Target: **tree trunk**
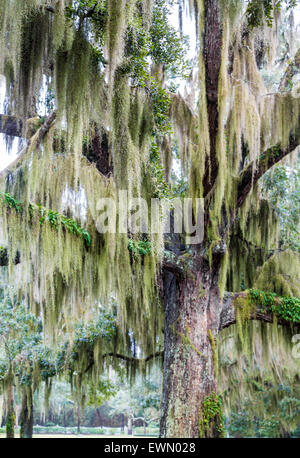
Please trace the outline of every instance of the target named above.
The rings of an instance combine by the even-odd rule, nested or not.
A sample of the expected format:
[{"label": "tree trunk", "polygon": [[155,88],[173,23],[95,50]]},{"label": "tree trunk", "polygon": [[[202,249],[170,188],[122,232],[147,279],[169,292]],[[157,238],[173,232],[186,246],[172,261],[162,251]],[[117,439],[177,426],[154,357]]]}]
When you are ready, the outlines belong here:
[{"label": "tree trunk", "polygon": [[81,415],[81,410],[80,405],[78,402],[76,411],[77,423],[77,433],[80,434],[80,429],[81,417],[80,419]]},{"label": "tree trunk", "polygon": [[220,414],[208,419],[202,401],[211,401],[215,403],[215,408],[219,411],[219,400],[215,394],[217,387],[215,372],[217,357],[214,345],[214,337],[218,331],[222,305],[220,300],[217,282],[219,274],[219,269],[209,269],[207,263],[202,260],[195,271],[187,274],[186,278],[178,278],[173,273],[164,271],[164,285],[165,325],[164,340],[164,376],[162,406],[162,415],[160,429],[160,437],[179,438],[216,437],[222,436],[221,419]]},{"label": "tree trunk", "polygon": [[98,420],[97,423],[97,427],[98,425],[101,429],[102,427],[102,419],[101,415],[100,410],[101,409],[97,408],[95,409]]},{"label": "tree trunk", "polygon": [[7,405],[6,426],[6,437],[9,438],[14,438],[15,419],[14,404],[14,386],[10,385],[7,390]]},{"label": "tree trunk", "polygon": [[132,418],[130,415],[128,418],[128,435],[132,435]]},{"label": "tree trunk", "polygon": [[124,415],[122,412],[121,417],[121,433],[124,433]]},{"label": "tree trunk", "polygon": [[31,388],[23,391],[22,404],[21,416],[20,427],[21,427],[20,432],[20,437],[23,438],[32,438],[33,436],[33,401],[32,392]]},{"label": "tree trunk", "polygon": [[[161,427],[160,436],[177,438],[218,437],[223,434],[222,421],[221,402],[217,394],[216,372],[217,358],[214,340],[218,333],[222,306],[218,285],[221,259],[224,253],[215,253],[211,268],[206,258],[202,258],[200,254],[206,251],[206,240],[193,255],[192,266],[189,271],[183,265],[184,275],[170,269],[163,272],[163,283],[165,314],[164,343],[164,373]],[[203,193],[204,197],[210,193],[215,185],[219,169],[217,149],[217,139],[220,127],[219,110],[219,81],[222,58],[223,26],[219,0],[205,0],[204,11],[203,55],[205,71],[205,84],[210,150],[206,160],[203,182]],[[208,214],[205,214],[205,224],[208,225]]]}]

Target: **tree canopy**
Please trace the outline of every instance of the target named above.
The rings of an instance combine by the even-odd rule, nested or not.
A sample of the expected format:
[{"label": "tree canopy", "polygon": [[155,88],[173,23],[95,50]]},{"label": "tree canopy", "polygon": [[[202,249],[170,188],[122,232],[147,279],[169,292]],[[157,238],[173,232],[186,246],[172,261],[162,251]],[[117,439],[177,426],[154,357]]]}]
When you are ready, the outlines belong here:
[{"label": "tree canopy", "polygon": [[[32,391],[41,376],[47,383],[54,375],[67,374],[80,400],[96,397],[102,375],[109,368],[126,367],[129,378],[146,369],[150,362],[164,361],[160,433],[162,437],[223,437],[225,425],[223,415],[224,396],[219,387],[231,383],[218,351],[226,329],[233,330],[235,346],[243,350],[235,377],[239,377],[240,394],[250,387],[245,373],[250,353],[253,364],[267,371],[273,385],[280,379],[279,362],[299,327],[299,151],[300,137],[299,58],[300,40],[295,22],[298,1],[248,0],[55,0],[0,0],[0,73],[5,79],[5,101],[0,119],[0,132],[6,135],[8,148],[13,136],[24,139],[16,160],[0,172],[1,267],[6,298],[0,308],[4,318],[0,331],[5,343],[3,373],[8,373],[7,414],[12,424],[13,385],[18,378],[33,377]],[[200,219],[203,238],[194,245],[188,228],[176,230],[176,207],[183,199],[191,205],[191,219],[197,234]],[[140,215],[142,198],[149,214],[155,208],[153,200],[169,204],[171,229],[165,233],[165,212],[160,206],[152,230],[144,226]],[[195,44],[184,34],[186,22],[195,28]],[[293,363],[288,368],[292,386],[298,375]],[[27,392],[27,414],[30,418],[32,395]],[[269,352],[271,341],[279,351]],[[233,396],[231,405],[242,406]],[[178,28],[173,14],[178,8]]]}]

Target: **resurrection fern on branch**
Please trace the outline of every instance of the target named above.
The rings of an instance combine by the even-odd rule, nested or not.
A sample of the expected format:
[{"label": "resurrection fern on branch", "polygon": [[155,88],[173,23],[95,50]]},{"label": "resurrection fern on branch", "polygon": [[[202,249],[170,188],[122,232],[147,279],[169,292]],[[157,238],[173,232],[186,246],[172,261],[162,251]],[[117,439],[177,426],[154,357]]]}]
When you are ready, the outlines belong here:
[{"label": "resurrection fern on branch", "polygon": [[[91,237],[88,231],[84,229],[74,220],[56,212],[52,210],[48,210],[41,206],[33,203],[29,203],[28,208],[30,217],[34,217],[34,213],[37,212],[39,216],[40,225],[45,221],[50,223],[51,227],[56,228],[61,225],[68,231],[73,234],[83,239],[87,248],[91,245]],[[8,208],[17,210],[15,212],[21,213],[24,208],[24,204],[16,199],[11,195],[9,193],[0,191],[0,196],[3,200],[4,203]]]},{"label": "resurrection fern on branch", "polygon": [[251,289],[249,292],[249,296],[252,304],[256,305],[261,307],[262,311],[270,311],[279,317],[287,321],[294,323],[300,323],[300,298],[286,297],[280,297],[274,293],[260,291]]}]

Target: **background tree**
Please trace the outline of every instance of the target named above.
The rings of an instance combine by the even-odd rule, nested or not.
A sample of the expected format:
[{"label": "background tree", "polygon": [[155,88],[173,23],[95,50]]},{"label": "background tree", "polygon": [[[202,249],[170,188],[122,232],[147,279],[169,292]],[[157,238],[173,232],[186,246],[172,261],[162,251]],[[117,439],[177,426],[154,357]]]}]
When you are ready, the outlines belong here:
[{"label": "background tree", "polygon": [[16,421],[14,405],[14,388],[16,385],[22,404],[21,410],[20,433],[21,437],[32,437],[33,425],[33,394],[43,379],[43,372],[41,373],[41,365],[46,366],[48,363],[49,350],[42,344],[42,326],[40,321],[24,307],[22,303],[5,296],[2,299],[0,309],[1,323],[0,330],[1,352],[1,374],[2,390],[5,395],[7,400],[6,411],[6,423],[7,437],[14,437],[14,425]]},{"label": "background tree", "polygon": [[133,434],[133,428],[138,421],[143,423],[144,429],[144,433],[146,436],[147,431],[146,427],[152,423],[158,423],[160,416],[159,412],[161,399],[161,386],[157,381],[160,377],[156,370],[147,378],[138,377],[134,384],[131,387],[124,383],[120,384],[118,391],[115,397],[108,402],[112,414],[123,414],[127,420],[127,425],[128,435]]}]

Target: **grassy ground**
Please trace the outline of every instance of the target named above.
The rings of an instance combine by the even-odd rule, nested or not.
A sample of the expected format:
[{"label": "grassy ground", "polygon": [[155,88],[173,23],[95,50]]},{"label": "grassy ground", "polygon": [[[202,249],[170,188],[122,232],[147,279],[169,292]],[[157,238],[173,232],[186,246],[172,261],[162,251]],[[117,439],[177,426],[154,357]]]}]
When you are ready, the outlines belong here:
[{"label": "grassy ground", "polygon": [[[114,435],[110,436],[102,435],[74,435],[54,434],[35,434],[34,433],[33,438],[54,438],[52,439],[59,438],[112,438],[110,439],[119,438],[131,438],[135,439],[146,438],[154,438],[157,436],[139,436],[119,435]],[[0,434],[0,439],[5,438],[5,434]],[[18,437],[18,435],[15,436]]]},{"label": "grassy ground", "polygon": [[[154,438],[159,436],[159,429],[156,427],[152,428],[148,427],[145,436],[143,427],[138,427],[134,430],[134,434],[130,436],[124,433],[122,434],[119,428],[82,427],[81,434],[77,435],[77,427],[69,427],[65,428],[57,425],[47,426],[42,426],[36,425],[34,428],[33,438],[111,438],[109,439],[118,438]],[[0,438],[6,438],[5,427],[0,427]],[[15,437],[18,438],[20,434],[19,427],[15,427]]]}]

